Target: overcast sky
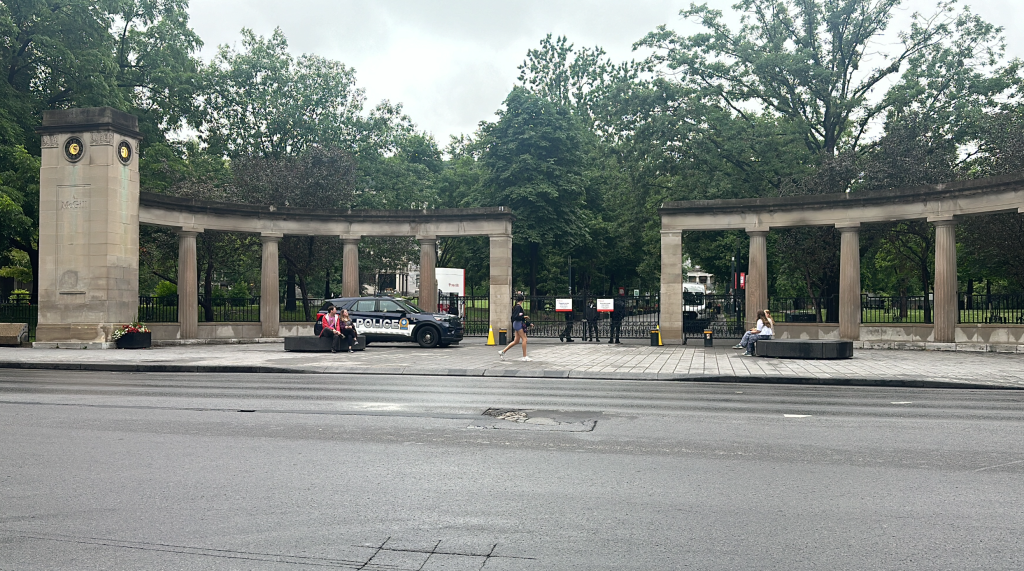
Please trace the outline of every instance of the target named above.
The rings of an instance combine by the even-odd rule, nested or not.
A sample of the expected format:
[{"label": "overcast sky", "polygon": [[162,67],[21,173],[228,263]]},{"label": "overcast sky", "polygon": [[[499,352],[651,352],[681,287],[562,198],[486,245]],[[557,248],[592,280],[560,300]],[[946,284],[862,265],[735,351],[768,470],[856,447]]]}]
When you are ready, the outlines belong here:
[{"label": "overcast sky", "polygon": [[[418,127],[433,134],[443,148],[450,135],[473,132],[480,120],[491,120],[518,76],[517,67],[546,34],[566,35],[575,46],[602,46],[615,62],[644,57],[632,50],[632,44],[661,24],[685,33],[698,29],[680,18],[679,10],[689,5],[689,0],[521,0],[500,3],[483,0],[418,1],[414,0],[190,0],[191,24],[206,44],[201,56],[208,61],[220,43],[237,45],[242,27],[253,29],[259,35],[269,36],[276,26],[282,29],[294,54],[313,53],[343,62],[357,71],[357,85],[365,89],[369,106],[385,99],[401,103]],[[989,21],[1007,27],[1007,54],[1024,58],[1024,39],[1019,32],[1024,19],[1024,2],[1016,0],[960,0]],[[896,25],[905,25],[914,10],[932,14],[936,0],[906,0]],[[708,4],[728,12],[735,0],[707,0]]]}]

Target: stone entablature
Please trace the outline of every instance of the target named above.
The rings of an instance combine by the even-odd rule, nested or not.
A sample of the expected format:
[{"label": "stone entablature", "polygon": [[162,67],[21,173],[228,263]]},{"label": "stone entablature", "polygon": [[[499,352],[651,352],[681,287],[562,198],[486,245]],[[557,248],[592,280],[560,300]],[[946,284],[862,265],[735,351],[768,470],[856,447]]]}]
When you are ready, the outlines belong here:
[{"label": "stone entablature", "polygon": [[662,229],[683,231],[740,229],[745,230],[766,230],[774,228],[809,226],[855,226],[859,224],[919,219],[931,221],[948,220],[961,216],[1007,212],[1024,212],[1024,176],[1016,174],[952,183],[877,191],[769,198],[667,202],[659,210],[662,220]]},{"label": "stone entablature", "polygon": [[514,216],[507,207],[422,210],[322,210],[254,205],[189,199],[144,192],[141,196],[140,219],[142,223],[195,231],[211,230],[286,235],[323,235],[360,238],[365,236],[386,237],[428,237],[510,235]]}]

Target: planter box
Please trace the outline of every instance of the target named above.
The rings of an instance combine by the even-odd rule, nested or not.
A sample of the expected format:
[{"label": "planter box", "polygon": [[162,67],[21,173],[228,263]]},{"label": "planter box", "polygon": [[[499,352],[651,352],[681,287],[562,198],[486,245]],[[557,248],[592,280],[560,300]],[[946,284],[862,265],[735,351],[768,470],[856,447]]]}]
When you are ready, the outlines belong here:
[{"label": "planter box", "polygon": [[144,333],[126,333],[116,340],[116,347],[119,349],[134,349],[147,348],[151,347],[152,340],[152,336],[151,332],[146,332]]}]

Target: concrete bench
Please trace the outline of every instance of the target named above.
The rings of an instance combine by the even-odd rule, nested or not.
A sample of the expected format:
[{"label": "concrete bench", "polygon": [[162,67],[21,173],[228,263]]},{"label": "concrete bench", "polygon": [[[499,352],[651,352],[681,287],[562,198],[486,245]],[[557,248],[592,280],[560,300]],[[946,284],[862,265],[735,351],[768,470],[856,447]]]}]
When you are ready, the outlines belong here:
[{"label": "concrete bench", "polygon": [[844,359],[853,357],[853,341],[831,340],[777,339],[769,339],[767,340],[758,340],[755,345],[755,355],[761,357],[789,358],[802,359]]},{"label": "concrete bench", "polygon": [[0,345],[5,346],[18,346],[23,343],[27,343],[29,338],[29,328],[27,323],[0,323]]},{"label": "concrete bench", "polygon": [[[285,351],[306,352],[330,352],[332,348],[332,338],[328,337],[304,336],[297,337],[284,337]],[[357,337],[357,341],[352,347],[354,351],[361,351],[365,349],[365,336],[361,335]]]}]

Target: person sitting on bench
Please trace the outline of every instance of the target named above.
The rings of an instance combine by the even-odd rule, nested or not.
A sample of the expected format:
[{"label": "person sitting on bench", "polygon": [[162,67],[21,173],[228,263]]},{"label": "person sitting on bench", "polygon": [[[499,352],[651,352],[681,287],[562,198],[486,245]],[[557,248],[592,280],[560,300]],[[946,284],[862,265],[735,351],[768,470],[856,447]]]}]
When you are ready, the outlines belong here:
[{"label": "person sitting on bench", "polygon": [[768,310],[760,310],[757,314],[757,321],[755,327],[745,333],[740,343],[733,348],[742,348],[746,350],[744,356],[753,356],[754,352],[755,342],[760,339],[770,339],[773,335],[773,331],[774,323]]},{"label": "person sitting on bench", "polygon": [[357,342],[357,332],[354,323],[351,319],[347,310],[348,309],[343,309],[338,323],[339,327],[339,331],[343,339],[342,343],[347,346],[347,352],[354,352],[353,347]]},{"label": "person sitting on bench", "polygon": [[341,321],[339,316],[336,311],[338,309],[333,305],[329,305],[327,309],[327,314],[322,317],[322,328],[319,337],[333,337],[332,342],[332,353],[336,352],[341,349],[342,340],[346,338],[341,329]]}]

